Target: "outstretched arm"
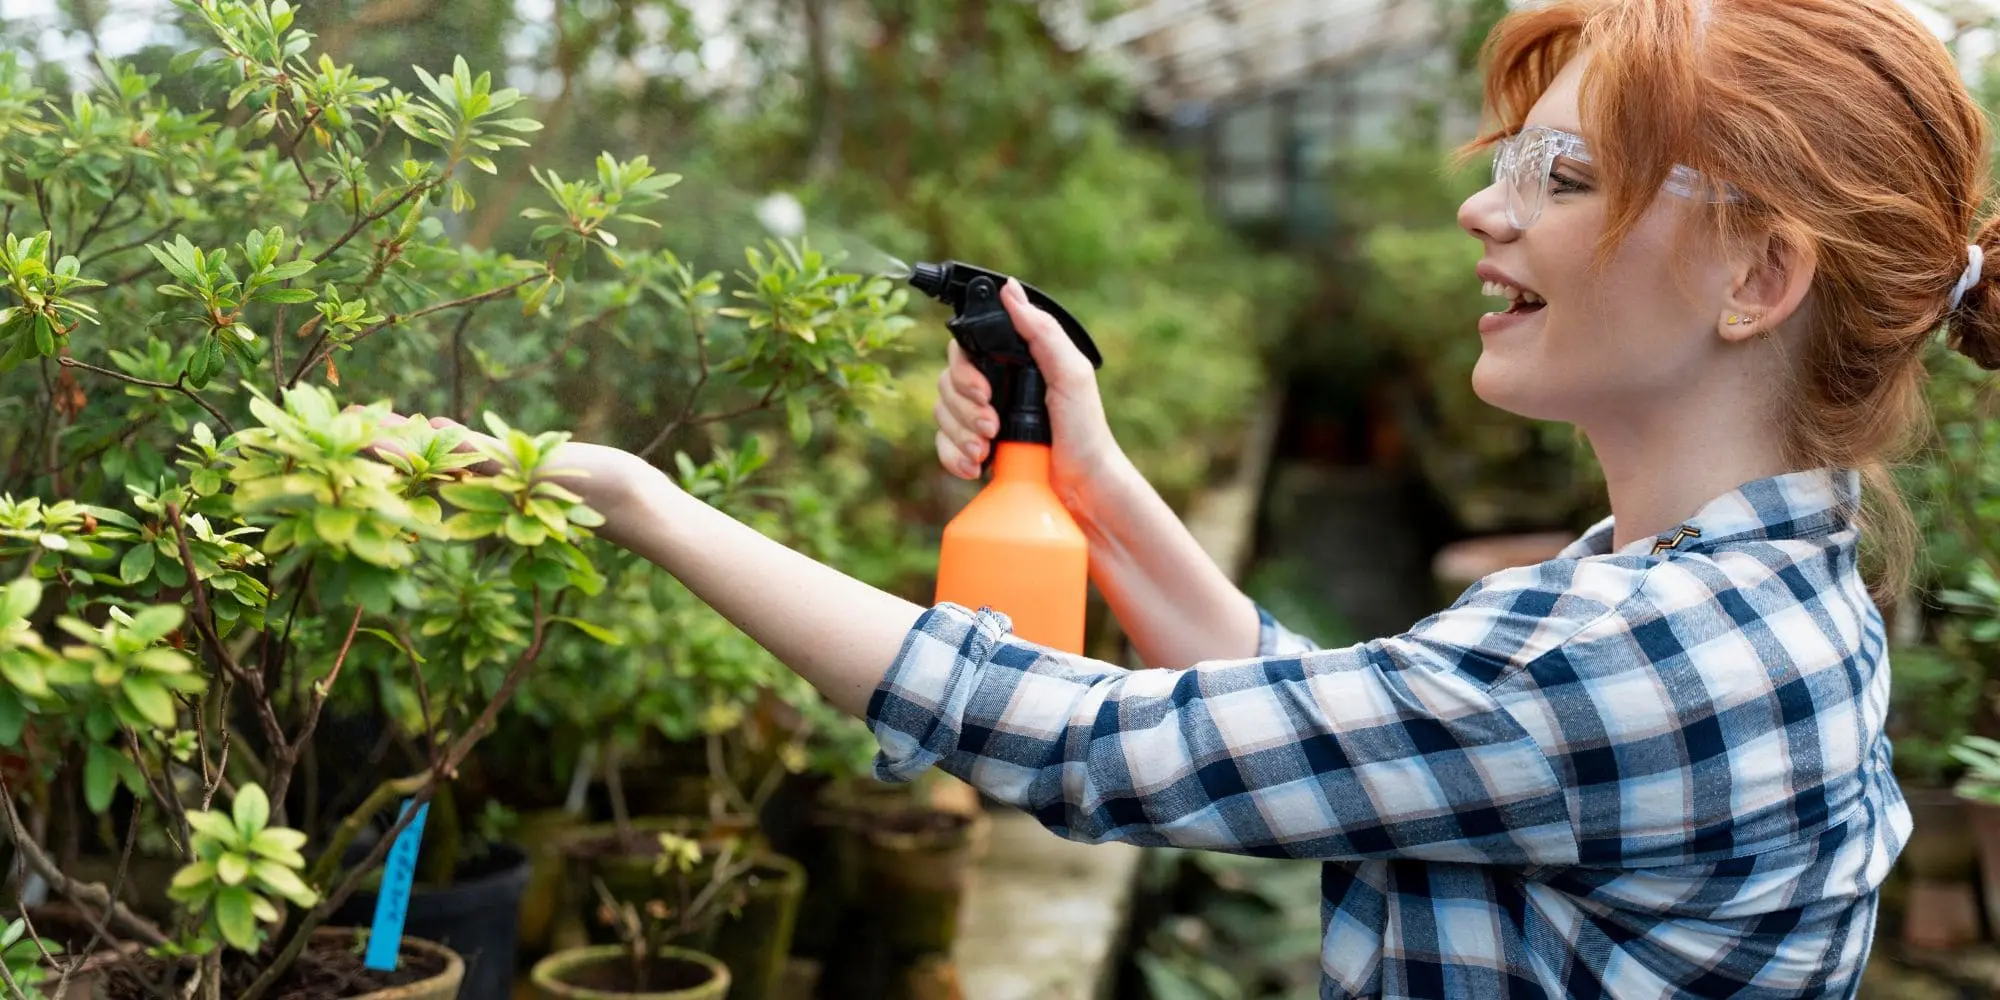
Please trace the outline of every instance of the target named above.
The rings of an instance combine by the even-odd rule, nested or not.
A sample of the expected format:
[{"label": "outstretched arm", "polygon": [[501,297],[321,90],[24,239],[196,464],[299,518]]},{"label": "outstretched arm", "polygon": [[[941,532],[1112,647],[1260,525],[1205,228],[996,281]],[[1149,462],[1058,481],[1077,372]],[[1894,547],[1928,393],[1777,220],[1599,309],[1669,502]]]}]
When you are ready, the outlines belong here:
[{"label": "outstretched arm", "polygon": [[667,570],[695,594],[819,690],[836,707],[860,717],[924,608],[835,570],[781,544],[684,491],[662,471],[622,451],[588,444],[567,444],[552,464],[577,468],[589,477],[564,480],[607,519],[599,535]]}]

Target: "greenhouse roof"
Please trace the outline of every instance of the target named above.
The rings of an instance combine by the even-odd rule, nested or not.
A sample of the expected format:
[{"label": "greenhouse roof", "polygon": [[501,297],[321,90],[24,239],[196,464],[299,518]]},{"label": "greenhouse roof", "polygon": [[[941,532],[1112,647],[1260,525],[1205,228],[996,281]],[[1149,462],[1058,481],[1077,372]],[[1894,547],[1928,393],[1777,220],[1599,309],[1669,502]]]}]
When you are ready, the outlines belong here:
[{"label": "greenhouse roof", "polygon": [[[1436,38],[1442,27],[1442,0],[1134,0],[1129,8],[1092,28],[1080,41],[1120,65],[1138,88],[1146,105],[1157,114],[1178,117],[1196,113],[1214,104],[1234,102],[1294,86],[1377,53],[1401,50]],[[1989,24],[2000,15],[2000,0],[1900,0],[1944,39],[1960,33],[1962,25]],[[1983,59],[1994,51],[1992,31],[1976,31],[1961,38],[1961,58],[1966,62]]]}]

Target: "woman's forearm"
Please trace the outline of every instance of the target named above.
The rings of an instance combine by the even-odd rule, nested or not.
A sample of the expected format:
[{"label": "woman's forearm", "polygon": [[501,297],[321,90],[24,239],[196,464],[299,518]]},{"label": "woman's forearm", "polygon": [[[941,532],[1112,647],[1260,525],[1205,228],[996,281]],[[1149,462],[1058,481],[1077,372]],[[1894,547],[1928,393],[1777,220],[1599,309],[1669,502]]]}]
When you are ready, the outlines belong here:
[{"label": "woman's forearm", "polygon": [[814,686],[837,707],[860,718],[924,608],[841,573],[779,543],[675,486],[661,471],[636,462],[616,493],[588,497],[608,519],[598,534],[669,571],[700,598]]},{"label": "woman's forearm", "polygon": [[1254,604],[1227,576],[1127,457],[1119,454],[1095,480],[1092,495],[1070,505],[1089,540],[1092,578],[1145,664],[1158,667],[1184,667],[1208,660],[1250,657],[1258,652],[1260,625]]}]

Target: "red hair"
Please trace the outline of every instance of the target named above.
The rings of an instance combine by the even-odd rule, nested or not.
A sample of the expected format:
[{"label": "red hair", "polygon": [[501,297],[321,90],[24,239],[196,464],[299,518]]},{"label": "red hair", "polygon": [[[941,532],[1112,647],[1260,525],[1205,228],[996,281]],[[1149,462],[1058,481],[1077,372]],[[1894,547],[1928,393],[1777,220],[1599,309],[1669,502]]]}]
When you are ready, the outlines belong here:
[{"label": "red hair", "polygon": [[[1987,123],[1942,42],[1895,0],[1559,0],[1515,10],[1497,25],[1485,44],[1487,107],[1499,127],[1468,147],[1475,150],[1519,129],[1532,106],[1571,57],[1589,48],[1579,107],[1609,211],[1602,250],[1618,246],[1646,212],[1673,164],[1686,164],[1749,195],[1744,202],[1716,206],[1714,219],[1722,240],[1765,234],[1811,258],[1817,271],[1804,313],[1810,329],[1785,404],[1787,457],[1795,466],[1860,468],[1882,514],[1886,588],[1898,587],[1910,560],[1910,520],[1887,473],[1887,462],[1912,440],[1923,419],[1923,347],[1941,323],[1949,323],[1950,344],[1989,370],[2000,366],[2000,299],[1984,276],[1953,311],[1948,298],[1964,270],[1987,183]],[[2000,256],[2000,226],[1989,220],[1976,237],[1990,263]]]}]

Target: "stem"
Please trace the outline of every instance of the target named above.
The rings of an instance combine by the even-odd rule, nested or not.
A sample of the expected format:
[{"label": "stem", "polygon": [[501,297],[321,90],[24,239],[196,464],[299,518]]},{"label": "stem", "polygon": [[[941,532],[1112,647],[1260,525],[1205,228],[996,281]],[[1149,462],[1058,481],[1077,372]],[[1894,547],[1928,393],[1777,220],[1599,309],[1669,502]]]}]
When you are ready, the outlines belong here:
[{"label": "stem", "polygon": [[697,353],[698,373],[695,381],[683,403],[681,411],[646,445],[636,455],[643,460],[668,441],[676,433],[686,425],[692,416],[697,398],[710,377],[710,361],[708,356],[706,326],[690,297],[689,310],[691,326]]},{"label": "stem", "polygon": [[[166,512],[174,532],[195,605],[197,629],[226,672],[249,689],[253,705],[275,758],[270,765],[270,776],[275,783],[287,782],[294,762],[290,754],[290,748],[265,691],[261,672],[242,669],[216,632],[203,586],[187,540],[178,504],[169,503]],[[283,805],[280,799],[272,807],[282,817]]]},{"label": "stem", "polygon": [[175,227],[184,221],[176,217],[170,219],[162,226],[141,238],[124,243],[87,257],[82,257],[79,253],[80,267],[86,268],[97,262],[126,251],[138,248],[163,237]]},{"label": "stem", "polygon": [[140,378],[85,363],[64,355],[58,361],[63,367],[78,368],[131,384],[156,389],[179,392],[195,402],[210,414],[222,427],[227,435],[232,435],[236,432],[230,421],[215,407],[186,385],[184,371],[173,384]]},{"label": "stem", "polygon": [[137,167],[136,162],[129,166],[117,190],[101,207],[92,223],[79,238],[77,246],[71,251],[80,258],[84,250],[94,239],[104,224],[111,209],[128,191],[135,177]]},{"label": "stem", "polygon": [[[328,676],[315,684],[311,701],[306,711],[299,733],[285,756],[295,760],[312,737],[331,689],[339,676],[352,647],[364,610],[357,607]],[[292,775],[293,768],[283,768],[274,777],[270,798],[282,815],[282,806]]]},{"label": "stem", "polygon": [[[347,343],[356,343],[387,327],[445,310],[474,305],[502,297],[548,275],[546,271],[531,275],[512,283],[459,299],[431,305],[406,314],[392,314],[383,320],[355,334]],[[321,340],[293,372],[287,385],[295,385],[306,372],[331,352],[325,343],[327,337],[323,334]]]},{"label": "stem", "polygon": [[54,861],[36,841],[27,835],[14,804],[12,792],[0,778],[0,804],[4,804],[7,820],[7,832],[27,864],[57,892],[83,905],[103,911],[149,945],[166,945],[169,939],[158,926],[135,913],[111,896],[102,884],[80,882],[61,871]]},{"label": "stem", "polygon": [[[335,242],[313,258],[315,263],[322,263],[345,245],[366,226],[385,217],[392,212],[420,193],[429,191],[443,181],[440,179],[415,185],[407,189],[391,203],[378,211],[358,218]],[[296,375],[292,381],[296,383]]]},{"label": "stem", "polygon": [[[112,884],[108,892],[112,899],[117,898],[122,892],[137,838],[143,807],[143,801],[135,799],[126,837]],[[70,979],[76,969],[97,947],[105,938],[109,920],[109,913],[100,913],[93,926],[93,934],[77,955],[78,961],[65,967],[57,987],[56,994],[59,998],[67,990]],[[27,919],[24,906],[23,919]]]},{"label": "stem", "polygon": [[622,783],[619,748],[615,737],[606,740],[604,755],[606,785],[616,830],[620,843],[630,841],[636,835],[630,823],[629,809]]},{"label": "stem", "polygon": [[532,639],[472,726],[454,740],[445,756],[431,770],[379,785],[362,806],[344,820],[313,869],[313,884],[324,885],[366,821],[399,794],[410,795],[410,806],[374,845],[365,859],[300,920],[300,924],[279,954],[236,1000],[260,1000],[303,950],[311,933],[350,896],[361,880],[379,864],[395,840],[433,796],[437,781],[450,777],[481,738],[491,729],[498,714],[511,699],[531,664],[538,658],[546,637],[547,621],[539,588],[534,598],[534,622]]}]

